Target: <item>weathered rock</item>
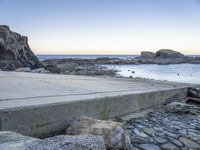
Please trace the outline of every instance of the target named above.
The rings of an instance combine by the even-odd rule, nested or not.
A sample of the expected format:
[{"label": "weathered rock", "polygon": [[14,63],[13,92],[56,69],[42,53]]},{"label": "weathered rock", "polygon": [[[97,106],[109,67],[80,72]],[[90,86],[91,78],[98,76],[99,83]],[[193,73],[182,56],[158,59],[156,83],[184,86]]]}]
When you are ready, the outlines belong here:
[{"label": "weathered rock", "polygon": [[103,136],[106,147],[112,149],[131,149],[132,146],[130,141],[128,132],[124,129],[122,123],[110,121],[105,121],[93,119],[91,118],[84,117],[72,123],[70,127],[66,130],[66,134],[78,135],[83,134],[87,134],[98,135]]},{"label": "weathered rock", "polygon": [[176,51],[169,49],[160,49],[160,50],[156,52],[156,56],[154,57],[168,58],[182,58],[186,57],[182,54]]},{"label": "weathered rock", "polygon": [[167,143],[163,145],[160,147],[164,150],[175,150],[180,149],[178,147],[170,143]]},{"label": "weathered rock", "polygon": [[184,146],[185,145],[189,148],[195,148],[200,149],[200,145],[197,143],[189,139],[184,137],[180,137],[179,139],[183,144],[184,142]]},{"label": "weathered rock", "polygon": [[144,58],[152,58],[156,56],[156,54],[152,52],[146,51],[142,51],[141,53],[141,57]]},{"label": "weathered rock", "polygon": [[[184,55],[180,53],[173,50],[167,49],[162,49],[160,50],[155,53],[144,51],[146,52],[141,52],[141,56],[135,59],[139,62],[137,63],[146,64],[164,64],[162,65],[169,64],[176,64],[185,63],[189,63],[193,61],[193,63],[200,63],[200,62],[199,60],[198,62],[196,58],[184,56]],[[196,61],[193,60],[195,59]]]},{"label": "weathered rock", "polygon": [[194,98],[199,98],[200,100],[200,89],[198,88],[188,88],[188,96]]},{"label": "weathered rock", "polygon": [[116,72],[116,70],[107,68],[107,67],[100,65],[93,59],[54,59],[50,60],[46,60],[42,62],[46,70],[48,70],[53,73],[57,73],[75,75],[83,75],[94,76],[103,75],[114,76]]},{"label": "weathered rock", "polygon": [[0,150],[32,150],[28,148],[30,147],[38,144],[41,140],[39,140],[39,139],[26,136],[24,136],[20,134],[14,132],[8,131],[0,131]]},{"label": "weathered rock", "polygon": [[21,135],[21,134],[9,131],[0,131],[0,150],[70,150],[105,150],[105,144],[102,137],[101,136],[87,135],[70,136],[66,135],[55,136],[50,138],[43,139],[43,140],[26,136]]},{"label": "weathered rock", "polygon": [[22,67],[24,68],[18,68],[14,70],[17,72],[31,72],[31,69],[28,67]]},{"label": "weathered rock", "polygon": [[105,145],[105,144],[102,137],[98,136],[90,135],[82,135],[74,136],[62,135],[58,135],[60,136],[56,136],[48,138],[47,138],[41,141],[36,145],[30,146],[29,149],[34,150],[106,150]]},{"label": "weathered rock", "polygon": [[46,70],[43,68],[37,68],[39,69],[34,69],[30,72],[35,73],[46,73],[47,74],[52,73],[50,71]]},{"label": "weathered rock", "polygon": [[17,33],[11,31],[8,26],[2,25],[0,25],[0,68],[3,70],[14,70],[18,68],[24,67],[28,67],[32,69],[37,67],[41,65],[40,64],[37,58],[31,50],[28,44],[28,38]]},{"label": "weathered rock", "polygon": [[177,102],[173,102],[171,103],[170,103],[166,105],[166,109],[168,112],[172,112],[185,113],[196,113],[194,112],[198,113],[198,108],[196,106],[187,104],[185,103]]},{"label": "weathered rock", "polygon": [[143,150],[159,150],[161,149],[157,146],[153,144],[142,144],[138,146]]}]

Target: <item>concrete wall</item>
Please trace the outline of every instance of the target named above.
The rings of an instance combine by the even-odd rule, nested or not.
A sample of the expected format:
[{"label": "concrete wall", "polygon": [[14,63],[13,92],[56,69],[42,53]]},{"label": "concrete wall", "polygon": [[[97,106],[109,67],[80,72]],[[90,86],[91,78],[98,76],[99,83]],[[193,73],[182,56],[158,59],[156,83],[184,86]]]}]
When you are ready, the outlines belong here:
[{"label": "concrete wall", "polygon": [[78,118],[82,116],[96,117],[102,119],[107,119],[130,113],[143,109],[146,109],[170,101],[179,100],[185,98],[187,95],[187,88],[179,88],[175,89],[171,89],[167,90],[133,94],[101,98],[97,99],[93,99],[80,101],[51,104],[39,106],[26,107],[4,110],[0,110],[0,130],[9,130],[18,132],[27,135],[39,137],[44,137],[59,133],[64,132],[69,123],[73,120]]}]

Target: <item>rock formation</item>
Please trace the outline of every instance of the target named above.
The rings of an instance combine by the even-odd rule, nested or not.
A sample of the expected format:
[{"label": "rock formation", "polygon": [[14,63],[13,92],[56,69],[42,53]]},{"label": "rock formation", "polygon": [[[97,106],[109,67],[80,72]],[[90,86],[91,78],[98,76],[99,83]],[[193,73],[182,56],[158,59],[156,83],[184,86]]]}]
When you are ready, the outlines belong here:
[{"label": "rock formation", "polygon": [[0,25],[0,69],[5,70],[14,70],[21,67],[30,67],[31,69],[36,68],[37,68],[41,65],[40,64],[37,58],[31,50],[28,44],[28,38],[17,33],[11,31],[9,27],[4,25]]},{"label": "rock formation", "polygon": [[200,59],[198,58],[196,58],[185,56],[182,54],[176,51],[168,49],[162,49],[154,53],[146,51],[141,52],[141,56],[137,58],[136,59],[137,64],[163,64],[161,65],[170,64],[174,64],[189,63],[198,64],[200,63]]}]

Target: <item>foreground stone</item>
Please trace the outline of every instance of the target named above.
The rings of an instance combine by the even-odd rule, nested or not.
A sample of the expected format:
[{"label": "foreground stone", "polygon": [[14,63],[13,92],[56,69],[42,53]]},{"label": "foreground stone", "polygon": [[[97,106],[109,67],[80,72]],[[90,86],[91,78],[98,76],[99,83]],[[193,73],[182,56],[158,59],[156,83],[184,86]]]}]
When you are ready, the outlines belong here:
[{"label": "foreground stone", "polygon": [[18,68],[14,71],[19,72],[30,72],[32,70],[28,67],[21,67],[23,68]]},{"label": "foreground stone", "polygon": [[50,71],[46,70],[43,68],[37,68],[39,69],[34,69],[30,72],[35,73],[46,73],[47,74],[52,73]]},{"label": "foreground stone", "polygon": [[41,141],[36,145],[29,146],[29,149],[34,150],[106,150],[104,142],[102,137],[98,136],[88,135],[70,136],[65,135],[61,135],[59,136],[51,137],[43,140]]},{"label": "foreground stone", "polygon": [[115,150],[122,149],[131,149],[132,147],[129,137],[129,136],[128,132],[124,129],[122,123],[110,121],[106,121],[98,120],[90,118],[85,117],[72,123],[70,127],[66,130],[66,134],[79,135],[90,134],[94,135],[98,135],[103,136],[105,144],[108,149],[117,149]]},{"label": "foreground stone", "polygon": [[20,134],[14,132],[8,131],[0,131],[0,150],[29,150],[29,146],[33,146],[38,144],[41,140],[39,140],[39,139],[26,136],[24,136]]},{"label": "foreground stone", "polygon": [[21,135],[21,134],[9,131],[0,131],[0,150],[70,150],[106,150],[105,145],[102,137],[98,136],[90,135],[84,135],[74,136],[62,135],[56,136],[49,138],[43,139],[43,140],[26,136]]},{"label": "foreground stone", "polygon": [[28,38],[17,33],[11,31],[9,27],[4,25],[0,25],[0,68],[3,70],[14,70],[18,68],[25,67],[33,68],[37,68],[41,65],[40,64],[37,58],[31,50],[28,44]]},{"label": "foreground stone", "polygon": [[173,102],[168,104],[167,103],[166,107],[165,107],[168,112],[170,112],[175,113],[173,112],[180,113],[191,113],[198,114],[200,111],[200,109],[194,105],[190,105],[185,103],[179,102]]},{"label": "foreground stone", "polygon": [[[132,142],[134,148],[138,150],[194,150],[199,150],[200,148],[200,114],[184,113],[174,112],[170,112],[163,108],[167,107],[165,106],[161,106],[154,109],[150,112],[144,117],[137,118],[129,120],[125,126],[130,133],[131,142]],[[196,107],[200,108],[200,106],[197,105]]]}]

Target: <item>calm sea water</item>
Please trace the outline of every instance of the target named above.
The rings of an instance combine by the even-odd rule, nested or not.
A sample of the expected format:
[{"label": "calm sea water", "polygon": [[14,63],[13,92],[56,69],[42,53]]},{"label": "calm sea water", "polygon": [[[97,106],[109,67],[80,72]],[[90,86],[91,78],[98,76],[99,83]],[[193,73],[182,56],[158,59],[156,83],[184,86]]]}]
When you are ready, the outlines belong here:
[{"label": "calm sea water", "polygon": [[120,70],[118,73],[119,76],[130,77],[130,76],[135,77],[147,78],[149,79],[164,80],[178,82],[186,83],[199,84],[200,84],[200,64],[184,64],[164,65],[146,64],[142,65],[116,65],[108,66]]},{"label": "calm sea water", "polygon": [[75,58],[88,59],[93,59],[106,57],[113,58],[128,59],[133,58],[139,55],[37,55],[38,59],[40,60],[55,59],[71,58]]},{"label": "calm sea water", "polygon": [[[200,64],[185,64],[165,65],[143,64],[145,65],[109,65],[109,67],[114,68],[120,71],[118,74],[119,76],[130,77],[128,76],[137,77],[146,78],[150,79],[163,80],[186,83],[199,84],[200,84]],[[92,59],[105,57],[116,58],[127,59],[132,58],[138,56],[136,55],[38,55],[37,57],[41,60],[52,59],[71,58],[75,58]]]}]

